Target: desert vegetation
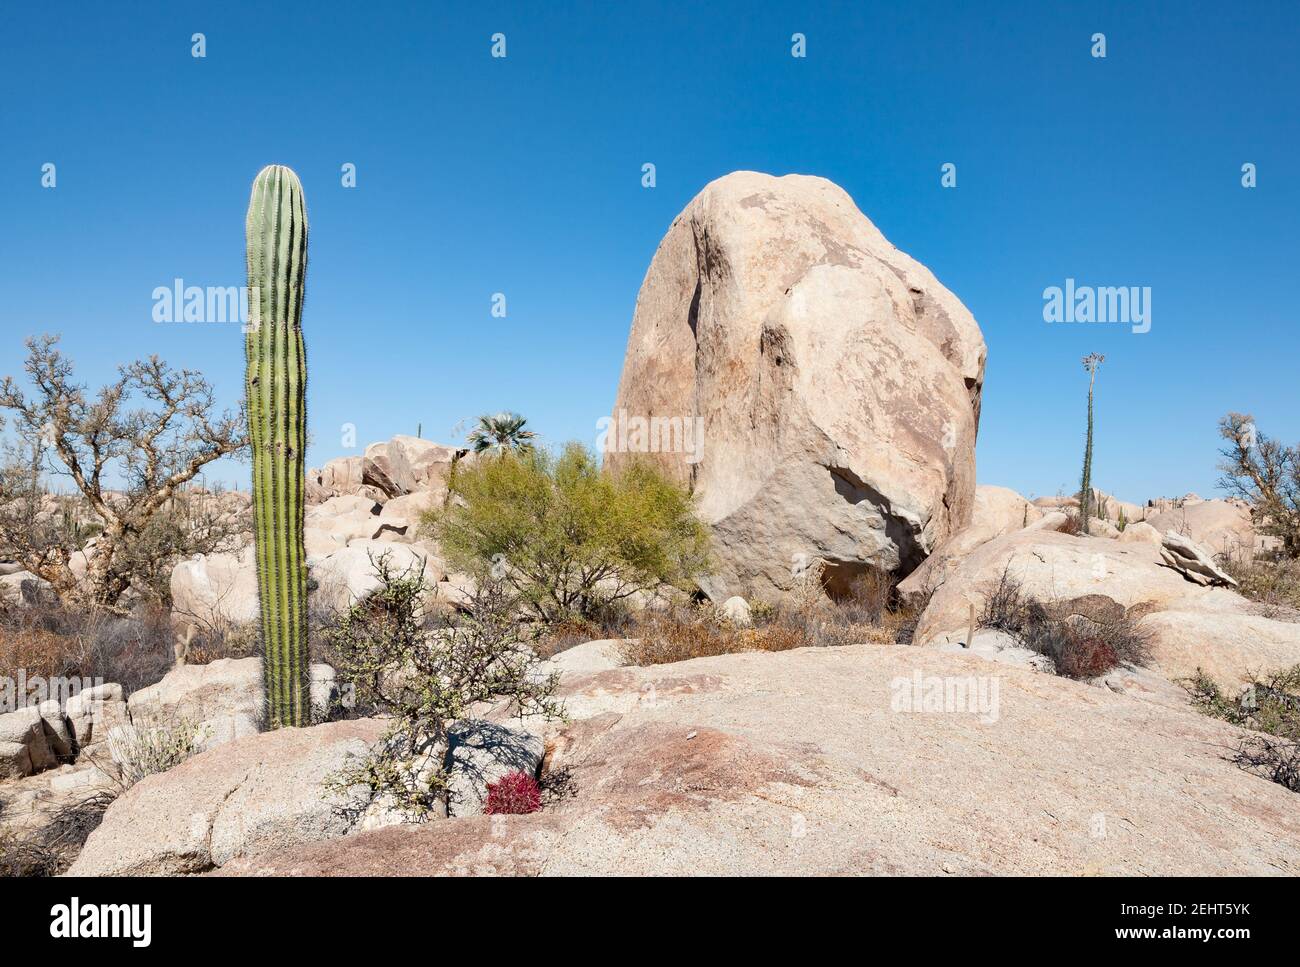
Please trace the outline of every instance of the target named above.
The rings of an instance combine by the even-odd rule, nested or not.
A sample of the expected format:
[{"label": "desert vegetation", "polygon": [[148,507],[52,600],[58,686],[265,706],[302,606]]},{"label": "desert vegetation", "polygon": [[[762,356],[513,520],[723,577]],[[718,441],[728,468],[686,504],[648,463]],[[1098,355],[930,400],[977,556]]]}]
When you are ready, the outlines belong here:
[{"label": "desert vegetation", "polygon": [[426,514],[425,527],[453,565],[480,579],[493,578],[502,581],[537,618],[550,623],[576,617],[590,619],[633,598],[690,592],[693,578],[708,567],[708,532],[694,515],[689,494],[647,464],[636,464],[618,473],[602,472],[592,451],[572,442],[558,456],[539,448],[501,452],[458,470],[450,487],[451,502]]},{"label": "desert vegetation", "polygon": [[1220,419],[1219,432],[1225,443],[1220,452],[1221,457],[1219,486],[1227,492],[1249,502],[1258,532],[1277,538],[1287,559],[1300,558],[1300,448],[1286,445],[1260,431],[1250,415],[1232,412]]},{"label": "desert vegetation", "polygon": [[1093,679],[1124,665],[1143,666],[1149,659],[1148,634],[1140,625],[1140,615],[1106,598],[1088,597],[1065,601],[1040,602],[1025,592],[1008,567],[986,592],[978,626],[1008,633],[1027,648],[1050,660],[1056,674],[1073,679]]},{"label": "desert vegetation", "polygon": [[[283,770],[318,768],[292,809],[320,808],[291,832],[306,837],[475,815],[520,816],[588,795],[570,774],[602,758],[553,761],[557,746],[594,739],[566,728],[569,702],[633,717],[618,691],[676,662],[810,649],[780,661],[787,669],[891,665],[892,682],[948,660],[976,627],[1003,632],[1033,655],[1011,648],[1011,662],[1119,691],[1138,677],[1110,672],[1155,664],[1146,606],[1127,608],[1103,592],[1039,599],[1009,563],[987,587],[982,582],[1007,560],[1082,568],[1085,553],[1107,565],[1066,579],[1090,591],[1119,568],[1183,603],[1182,587],[1223,597],[1234,582],[1273,620],[1299,616],[1298,453],[1257,434],[1249,416],[1224,417],[1224,486],[1249,506],[1249,522],[1278,546],[1222,559],[1220,571],[1181,519],[1130,529],[1133,507],[1093,487],[1094,399],[1100,355],[1082,358],[1089,380],[1083,466],[1078,494],[1031,503],[1007,488],[975,488],[973,444],[982,372],[957,372],[949,355],[920,344],[906,348],[953,406],[939,416],[964,434],[957,465],[920,463],[899,479],[915,493],[878,493],[871,472],[877,441],[844,437],[828,466],[823,423],[799,423],[821,400],[737,421],[773,420],[736,450],[747,455],[713,476],[674,463],[680,454],[626,447],[599,455],[579,442],[548,448],[517,412],[487,414],[453,447],[403,435],[308,470],[303,307],[307,250],[303,188],[290,170],[271,165],[256,177],[247,220],[249,288],[289,297],[258,303],[258,323],[246,330],[244,410],[217,413],[212,387],[199,375],[152,359],[123,367],[118,381],[95,392],[79,385],[53,337],[29,343],[25,389],[6,379],[0,401],[15,430],[0,477],[0,577],[27,576],[0,586],[0,677],[84,678],[111,683],[111,731],[56,707],[9,722],[3,767],[24,782],[75,764],[97,788],[55,809],[35,834],[0,821],[0,872],[41,876],[64,871],[112,800],[149,815],[132,785],[185,779],[184,760],[218,744],[255,750],[256,766],[233,757],[231,786],[276,790],[265,749],[294,749]],[[1197,708],[1250,730],[1233,757],[1248,772],[1296,789],[1296,670],[1255,679],[1249,708],[1201,674],[1187,686]],[[772,477],[720,517],[700,481],[761,479],[774,439],[790,449],[772,455],[800,471]],[[202,469],[222,456],[251,457],[251,495],[205,486]],[[655,772],[726,744],[708,735],[685,752],[673,746]],[[706,679],[723,679],[728,665],[761,672],[763,657],[712,663]],[[589,691],[563,689],[560,675],[601,675]],[[1009,555],[965,564],[995,541],[1012,543]],[[1041,681],[1042,695],[1085,694],[1079,685]],[[638,759],[650,726],[623,736]],[[681,442],[701,416],[675,416]],[[652,412],[662,412],[659,383],[646,389]],[[800,346],[769,347],[778,366]],[[887,417],[912,438],[903,408]],[[983,347],[972,319],[961,338]],[[861,648],[902,644],[941,645],[928,649]],[[977,507],[964,517],[938,508]]]},{"label": "desert vegetation", "polygon": [[[156,356],[121,367],[119,379],[94,393],[75,380],[72,363],[59,349],[57,336],[29,340],[25,370],[32,389],[26,393],[11,376],[0,382],[0,419],[8,412],[13,424],[7,460],[0,470],[0,548],[30,572],[47,581],[61,598],[123,613],[131,592],[165,600],[165,576],[180,557],[226,547],[237,529],[225,514],[186,489],[212,461],[241,452],[245,444],[238,414],[216,411],[212,387],[197,371],[172,369]],[[70,480],[76,496],[47,500],[48,477]],[[109,489],[113,478],[123,481],[120,489]]]},{"label": "desert vegetation", "polygon": [[537,656],[520,637],[517,596],[507,583],[489,578],[479,585],[464,612],[430,611],[425,607],[430,590],[421,571],[398,572],[382,557],[374,562],[382,585],[368,601],[349,610],[327,637],[337,669],[354,691],[351,714],[384,716],[389,723],[382,740],[364,757],[348,765],[333,780],[334,787],[344,792],[360,787],[368,791],[369,799],[420,822],[436,810],[446,813],[449,794],[445,764],[451,723],[470,717],[476,704],[505,700],[516,715],[560,719],[563,710],[554,696],[559,676],[542,671]]},{"label": "desert vegetation", "polygon": [[1294,792],[1300,792],[1300,665],[1262,676],[1253,676],[1235,698],[1226,695],[1215,681],[1198,670],[1197,674],[1183,683],[1196,707],[1205,713],[1224,720],[1249,731],[1230,750],[1231,759],[1242,769],[1277,783]]}]

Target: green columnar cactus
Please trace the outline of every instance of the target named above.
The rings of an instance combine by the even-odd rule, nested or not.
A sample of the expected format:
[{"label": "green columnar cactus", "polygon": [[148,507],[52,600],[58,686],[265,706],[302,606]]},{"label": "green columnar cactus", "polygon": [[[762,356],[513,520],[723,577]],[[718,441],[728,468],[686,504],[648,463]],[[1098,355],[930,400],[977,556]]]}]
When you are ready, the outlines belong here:
[{"label": "green columnar cactus", "polygon": [[264,650],[264,668],[268,721],[274,727],[306,725],[310,714],[307,627],[307,576],[304,541],[304,494],[306,430],[306,362],[301,320],[307,257],[307,223],[303,191],[298,177],[287,167],[274,165],[264,168],[254,181],[246,225],[250,319],[246,329],[246,396],[252,458],[252,483],[257,570]]}]

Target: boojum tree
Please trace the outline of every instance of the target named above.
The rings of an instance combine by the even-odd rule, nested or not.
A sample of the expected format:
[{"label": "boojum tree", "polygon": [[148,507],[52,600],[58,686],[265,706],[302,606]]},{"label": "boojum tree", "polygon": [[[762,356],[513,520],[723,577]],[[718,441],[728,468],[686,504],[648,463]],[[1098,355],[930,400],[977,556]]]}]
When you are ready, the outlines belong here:
[{"label": "boojum tree", "polygon": [[1086,440],[1080,494],[1080,515],[1081,533],[1087,535],[1089,520],[1093,510],[1092,469],[1093,436],[1094,426],[1094,394],[1095,378],[1098,367],[1104,360],[1104,354],[1090,353],[1081,360],[1089,375]]}]

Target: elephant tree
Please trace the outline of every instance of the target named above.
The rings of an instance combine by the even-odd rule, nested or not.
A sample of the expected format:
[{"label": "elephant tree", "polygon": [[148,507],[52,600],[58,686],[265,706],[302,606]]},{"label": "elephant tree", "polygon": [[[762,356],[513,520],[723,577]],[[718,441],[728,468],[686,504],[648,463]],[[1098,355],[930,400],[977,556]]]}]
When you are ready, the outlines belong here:
[{"label": "elephant tree", "polygon": [[[174,370],[156,356],[121,367],[117,379],[93,394],[75,379],[71,361],[59,350],[57,335],[28,339],[24,369],[34,391],[26,394],[11,376],[0,382],[0,409],[12,414],[18,451],[0,472],[0,551],[50,583],[61,598],[119,611],[125,594],[134,587],[139,591],[142,565],[159,569],[172,559],[217,549],[232,536],[216,517],[179,530],[166,526],[168,517],[207,464],[242,450],[246,444],[240,415],[216,410],[212,385],[194,370]],[[82,499],[47,496],[44,478],[49,473],[69,478]],[[86,550],[84,578],[72,567],[73,555]],[[62,514],[48,506],[52,500],[61,504]]]}]

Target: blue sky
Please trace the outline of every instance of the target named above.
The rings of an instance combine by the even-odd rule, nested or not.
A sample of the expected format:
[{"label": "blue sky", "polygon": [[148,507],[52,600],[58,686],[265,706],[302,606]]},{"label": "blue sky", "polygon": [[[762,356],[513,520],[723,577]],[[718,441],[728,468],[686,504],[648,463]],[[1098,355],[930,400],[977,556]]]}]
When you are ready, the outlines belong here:
[{"label": "blue sky", "polygon": [[[292,165],[304,181],[312,227],[306,314],[314,464],[343,453],[340,426],[355,423],[359,445],[405,432],[451,442],[455,425],[487,410],[518,409],[549,441],[594,440],[597,419],[611,410],[638,287],[670,219],[710,180],[735,169],[818,174],[841,184],[892,242],[924,263],[975,313],[990,348],[978,454],[979,480],[1042,496],[1078,486],[1086,386],[1080,355],[1106,353],[1099,377],[1094,481],[1128,499],[1215,489],[1216,419],[1230,408],[1252,412],[1265,433],[1300,439],[1296,369],[1300,116],[1300,7],[1294,3],[480,4],[376,3],[8,4],[0,48],[0,374],[20,367],[24,335],[55,330],[91,385],[111,377],[114,364],[149,353],[204,371],[231,405],[242,388],[242,336],[230,324],[156,325],[151,292],[178,277],[195,286],[243,284],[243,218],[252,177],[266,162]],[[1045,324],[1042,290],[1070,278],[1086,284],[1152,286],[1152,331],[1138,335],[1121,326]],[[940,188],[940,165],[957,164],[958,188]],[[490,58],[491,34],[506,33],[508,57]],[[41,165],[57,164],[57,189],[41,188]],[[807,58],[789,56],[793,32],[807,35]],[[1107,34],[1107,58],[1089,56],[1095,31]],[[1258,187],[1241,187],[1241,164],[1257,165]],[[507,294],[507,318],[490,315],[494,292]],[[356,164],[357,188],[340,186],[342,164]],[[657,187],[640,187],[644,162],[657,165]],[[193,32],[206,34],[207,57],[191,57]]]}]

